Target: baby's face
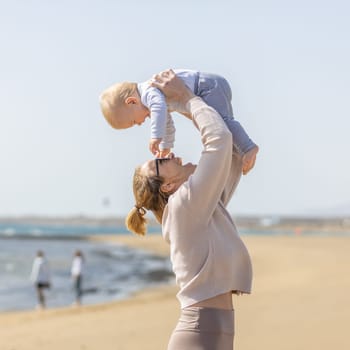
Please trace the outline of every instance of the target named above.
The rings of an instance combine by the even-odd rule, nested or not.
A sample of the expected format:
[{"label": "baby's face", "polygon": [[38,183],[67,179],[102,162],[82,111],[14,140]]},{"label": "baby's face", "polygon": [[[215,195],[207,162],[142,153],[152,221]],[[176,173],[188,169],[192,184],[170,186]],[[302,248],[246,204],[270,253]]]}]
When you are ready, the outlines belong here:
[{"label": "baby's face", "polygon": [[149,113],[148,109],[141,104],[130,104],[117,111],[115,118],[115,125],[111,125],[117,129],[124,129],[129,128],[135,125],[142,125],[147,117],[149,117]]},{"label": "baby's face", "polygon": [[147,117],[149,117],[149,112],[147,108],[146,108],[141,104],[136,104],[132,105],[129,105],[129,118],[134,121],[134,125],[142,125]]}]

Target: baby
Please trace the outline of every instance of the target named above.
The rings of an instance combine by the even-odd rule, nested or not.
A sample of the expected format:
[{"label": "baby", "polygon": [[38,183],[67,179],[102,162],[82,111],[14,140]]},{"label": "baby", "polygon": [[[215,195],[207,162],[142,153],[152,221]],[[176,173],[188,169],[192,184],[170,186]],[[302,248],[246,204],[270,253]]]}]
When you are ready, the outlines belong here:
[{"label": "baby", "polygon": [[[151,138],[149,144],[149,148],[152,153],[159,157],[165,157],[174,145],[175,135],[175,127],[170,112],[176,111],[176,107],[168,106],[166,99],[162,92],[158,89],[152,86],[152,80],[141,83],[127,82],[119,83],[112,86],[103,91],[100,97],[100,103],[103,115],[111,126],[116,129],[122,129],[129,128],[135,125],[141,125],[147,117],[151,117]],[[207,104],[215,109],[222,117],[232,134],[234,143],[243,155],[243,174],[247,174],[254,166],[257,153],[259,149],[257,145],[252,141],[238,121],[234,119],[231,102],[232,95],[230,86],[226,80],[219,75],[184,69],[177,69],[173,71],[179,77],[194,94],[202,98]]]}]

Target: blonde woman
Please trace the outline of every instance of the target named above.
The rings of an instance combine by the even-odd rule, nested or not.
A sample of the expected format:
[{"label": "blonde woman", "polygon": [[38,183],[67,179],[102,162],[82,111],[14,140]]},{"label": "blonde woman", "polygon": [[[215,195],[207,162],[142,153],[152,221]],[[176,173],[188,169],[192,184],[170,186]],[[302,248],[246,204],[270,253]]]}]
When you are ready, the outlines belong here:
[{"label": "blonde woman", "polygon": [[239,181],[242,171],[242,157],[233,145],[232,136],[219,114],[191,92],[171,69],[155,76],[153,85],[163,91],[169,101],[176,104],[176,108],[193,120],[194,126],[198,128],[203,145],[203,149],[197,166],[190,163],[183,164],[182,159],[171,154],[168,158],[153,159],[136,168],[133,181],[133,188],[135,199],[135,205],[125,221],[129,230],[142,235],[146,234],[147,222],[144,216],[147,210],[151,210],[162,225],[163,238],[170,244],[171,260],[177,283],[180,289],[177,296],[181,305],[181,316],[169,342],[168,350],[184,349],[189,350],[232,350],[234,333],[234,315],[232,294],[251,293],[252,273],[251,262],[247,249],[238,234],[234,223],[226,207]]}]

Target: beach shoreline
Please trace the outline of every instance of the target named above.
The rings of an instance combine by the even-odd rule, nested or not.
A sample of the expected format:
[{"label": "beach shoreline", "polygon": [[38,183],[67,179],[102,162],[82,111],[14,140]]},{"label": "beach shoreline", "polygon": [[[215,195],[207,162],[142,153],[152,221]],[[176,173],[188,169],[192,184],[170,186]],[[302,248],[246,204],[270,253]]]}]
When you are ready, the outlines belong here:
[{"label": "beach shoreline", "polygon": [[[346,236],[299,235],[289,236],[249,236],[242,237],[252,257],[254,274],[252,295],[234,297],[236,330],[235,345],[237,349],[306,349],[324,349],[334,348],[341,350],[350,349],[350,344],[347,335],[347,329],[350,322],[350,303],[348,299],[350,284],[348,273],[350,262],[348,251],[350,237]],[[68,349],[111,349],[166,349],[167,342],[179,316],[179,304],[176,299],[177,286],[168,285],[141,291],[124,300],[80,307],[70,307],[40,311],[12,312],[0,314],[0,332],[1,350]],[[169,248],[160,235],[151,235],[144,237],[131,235],[93,236],[88,239],[143,249],[165,256],[169,253]]]}]

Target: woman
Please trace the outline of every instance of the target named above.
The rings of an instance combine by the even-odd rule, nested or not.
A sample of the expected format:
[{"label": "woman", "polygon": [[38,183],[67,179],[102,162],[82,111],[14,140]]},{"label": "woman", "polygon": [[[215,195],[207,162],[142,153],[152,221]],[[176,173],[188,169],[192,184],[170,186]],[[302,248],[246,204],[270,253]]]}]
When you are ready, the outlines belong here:
[{"label": "woman", "polygon": [[170,244],[171,260],[177,283],[181,289],[177,295],[181,305],[182,312],[178,323],[169,341],[168,350],[182,349],[191,350],[233,350],[234,318],[232,294],[250,293],[252,276],[250,257],[243,243],[239,237],[234,223],[226,207],[239,181],[242,171],[242,158],[233,146],[232,137],[225,124],[215,110],[205,104],[199,97],[195,97],[175,75],[172,71],[166,71],[154,77],[153,86],[162,90],[170,103],[177,103],[177,108],[181,108],[181,112],[190,117],[200,132],[203,148],[199,162],[197,166],[190,163],[183,165],[181,159],[172,155],[168,158],[151,160],[136,169],[133,181],[133,187],[136,203],[126,220],[127,228],[138,234],[145,234],[147,221],[144,217],[147,209],[152,211],[162,226],[163,237]]}]

